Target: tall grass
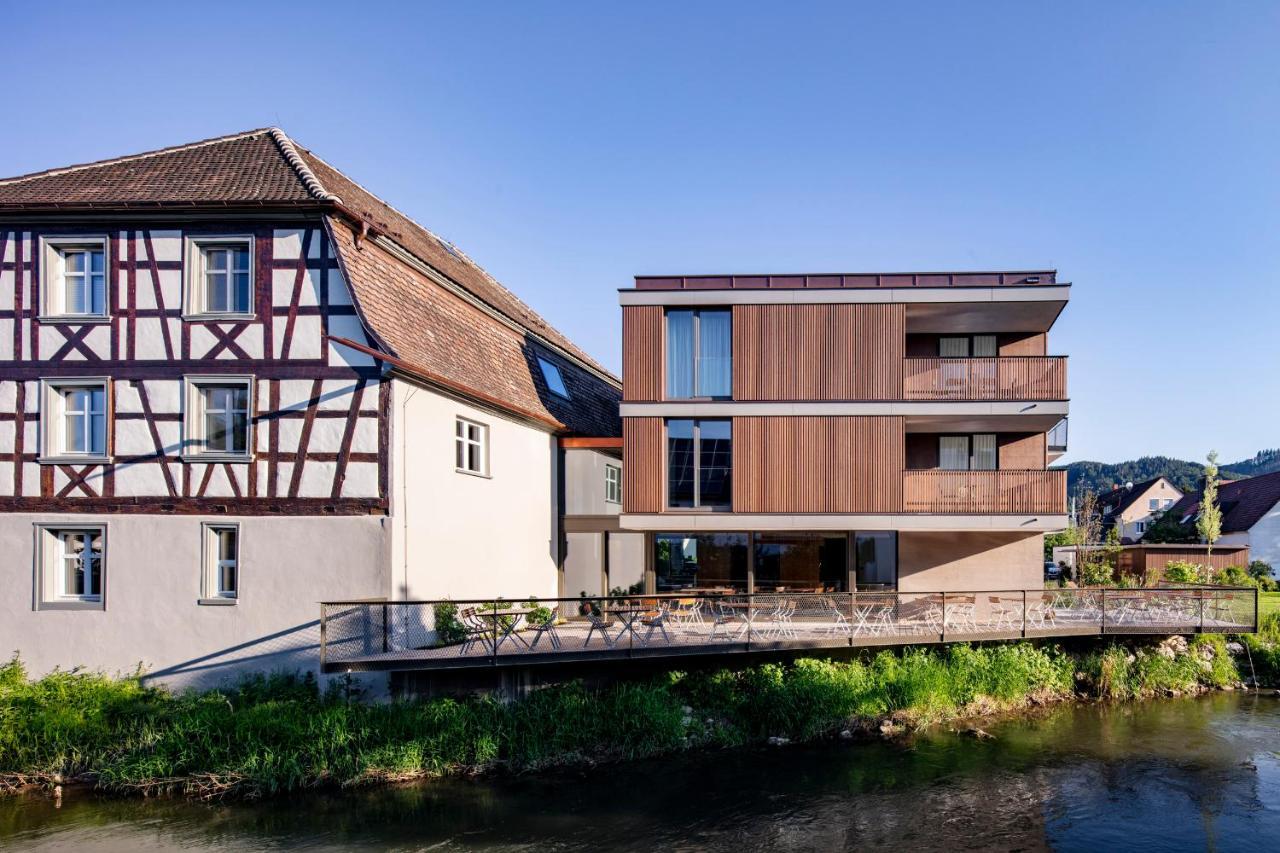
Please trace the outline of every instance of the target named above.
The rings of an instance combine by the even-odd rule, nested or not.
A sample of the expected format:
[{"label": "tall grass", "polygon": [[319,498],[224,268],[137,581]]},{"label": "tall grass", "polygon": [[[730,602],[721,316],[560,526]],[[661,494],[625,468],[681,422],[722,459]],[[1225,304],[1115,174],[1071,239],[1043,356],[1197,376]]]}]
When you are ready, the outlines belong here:
[{"label": "tall grass", "polygon": [[759,743],[772,736],[800,740],[822,737],[844,729],[875,726],[887,718],[906,726],[925,725],[968,713],[1015,708],[1027,702],[1066,698],[1081,690],[1118,698],[1225,683],[1237,677],[1219,638],[1210,657],[1196,644],[1174,659],[1115,645],[1084,656],[1026,643],[885,651],[857,660],[800,659],[790,664],[764,664],[743,669],[668,675],[591,690],[579,683],[541,689],[511,704],[483,697],[380,703],[353,702],[342,688],[322,693],[312,678],[287,675],[249,678],[226,690],[179,693],[144,686],[137,680],[73,670],[30,680],[16,659],[0,667],[0,776],[18,774],[43,780],[84,777],[106,790],[145,792],[169,789],[203,797],[229,793],[258,796],[316,786],[415,778],[503,766],[521,770],[575,762],[637,758],[691,748]]}]

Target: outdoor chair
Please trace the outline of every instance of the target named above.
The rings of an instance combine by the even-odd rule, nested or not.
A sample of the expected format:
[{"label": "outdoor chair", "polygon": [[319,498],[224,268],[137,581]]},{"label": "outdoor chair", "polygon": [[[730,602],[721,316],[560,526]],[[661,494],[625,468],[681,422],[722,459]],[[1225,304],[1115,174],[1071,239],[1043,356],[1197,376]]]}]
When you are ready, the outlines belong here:
[{"label": "outdoor chair", "polygon": [[882,635],[887,636],[893,632],[893,621],[894,609],[893,605],[887,604],[881,604],[875,611],[869,623],[872,635]]},{"label": "outdoor chair", "polygon": [[557,650],[561,648],[561,641],[555,625],[556,616],[553,610],[546,619],[534,624],[535,637],[530,646],[530,649],[536,648],[545,633],[548,636],[552,649]]},{"label": "outdoor chair", "polygon": [[665,626],[668,616],[667,604],[663,603],[659,605],[657,610],[642,614],[639,621],[647,630],[642,641],[642,645],[647,646],[651,640],[655,630],[661,632],[664,641],[669,645],[671,641]]},{"label": "outdoor chair", "polygon": [[723,628],[723,638],[728,641],[734,640],[736,634],[732,632],[731,627],[745,621],[744,617],[734,610],[719,603],[711,604],[712,630],[709,636],[709,641],[715,641]]},{"label": "outdoor chair", "polygon": [[594,633],[598,632],[607,647],[612,648],[617,638],[611,637],[609,632],[611,617],[592,611],[586,614],[590,627],[583,644],[583,649],[588,646]]},{"label": "outdoor chair", "polygon": [[493,626],[474,608],[466,608],[459,612],[459,620],[465,630],[465,636],[459,651],[460,656],[465,655],[478,643],[491,652],[493,640]]}]

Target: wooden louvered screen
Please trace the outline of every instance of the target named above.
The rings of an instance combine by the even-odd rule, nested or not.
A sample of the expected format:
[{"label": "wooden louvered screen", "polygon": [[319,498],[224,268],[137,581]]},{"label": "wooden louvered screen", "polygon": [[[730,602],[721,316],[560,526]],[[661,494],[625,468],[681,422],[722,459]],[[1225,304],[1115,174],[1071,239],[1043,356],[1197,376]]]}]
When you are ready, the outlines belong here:
[{"label": "wooden louvered screen", "polygon": [[796,417],[738,417],[733,419],[733,480],[734,512],[810,512],[853,513],[902,511],[901,485],[904,456],[902,416]]},{"label": "wooden louvered screen", "polygon": [[623,310],[623,399],[627,401],[648,402],[661,400],[663,396],[663,310],[661,306],[624,306]]},{"label": "wooden louvered screen", "polygon": [[796,400],[881,400],[901,398],[901,372],[904,353],[905,305],[820,304],[816,305],[740,305],[733,308],[734,399],[757,401]]},{"label": "wooden louvered screen", "polygon": [[1046,437],[1044,433],[1032,434],[1003,434],[999,436],[999,460],[998,464],[1000,469],[1021,469],[1025,470],[1044,469],[1047,463],[1046,450]]},{"label": "wooden louvered screen", "polygon": [[663,419],[655,417],[629,417],[623,419],[623,511],[630,513],[649,513],[662,511],[665,503]]}]

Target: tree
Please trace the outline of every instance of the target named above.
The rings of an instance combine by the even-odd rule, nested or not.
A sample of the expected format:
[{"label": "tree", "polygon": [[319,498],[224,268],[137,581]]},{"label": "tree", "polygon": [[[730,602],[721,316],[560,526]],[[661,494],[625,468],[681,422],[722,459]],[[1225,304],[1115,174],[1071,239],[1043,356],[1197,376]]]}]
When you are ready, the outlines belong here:
[{"label": "tree", "polygon": [[1097,547],[1101,540],[1101,516],[1098,510],[1096,493],[1085,492],[1079,497],[1073,522],[1067,532],[1070,536],[1070,544],[1076,548],[1076,579],[1087,585],[1099,585],[1108,581],[1111,576],[1111,570],[1103,551]]},{"label": "tree", "polygon": [[1143,543],[1160,544],[1187,544],[1199,542],[1199,536],[1192,528],[1182,523],[1183,514],[1165,511],[1152,523],[1148,527],[1142,538]]},{"label": "tree", "polygon": [[1207,544],[1207,561],[1211,561],[1213,544],[1221,537],[1222,513],[1217,501],[1218,489],[1217,480],[1218,474],[1217,451],[1210,451],[1207,456],[1207,463],[1205,467],[1205,483],[1200,503],[1200,510],[1196,525],[1200,538]]}]

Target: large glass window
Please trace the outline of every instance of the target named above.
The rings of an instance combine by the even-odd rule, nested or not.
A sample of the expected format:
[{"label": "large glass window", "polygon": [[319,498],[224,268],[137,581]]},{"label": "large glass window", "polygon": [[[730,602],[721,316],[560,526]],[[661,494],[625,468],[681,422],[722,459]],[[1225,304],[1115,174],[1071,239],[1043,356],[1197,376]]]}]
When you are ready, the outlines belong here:
[{"label": "large glass window", "polygon": [[654,563],[657,592],[727,589],[745,591],[747,584],[748,550],[748,536],[739,532],[694,535],[674,534],[659,534],[654,537],[655,556]]},{"label": "large glass window", "polygon": [[732,393],[732,326],[731,311],[723,309],[680,309],[667,312],[667,397],[672,399],[703,397],[730,397]]},{"label": "large glass window", "polygon": [[859,589],[895,588],[897,579],[897,532],[868,532],[855,534],[855,583]]},{"label": "large glass window", "polygon": [[997,436],[993,434],[974,434],[976,435],[939,436],[939,468],[943,470],[996,470],[998,466],[998,449]]},{"label": "large glass window", "polygon": [[667,422],[668,448],[668,502],[670,507],[722,509],[731,506],[732,441],[730,420],[724,419],[674,419]]},{"label": "large glass window", "polygon": [[755,592],[783,591],[846,591],[848,576],[848,536],[842,533],[834,535],[810,534],[758,534],[755,538]]}]

